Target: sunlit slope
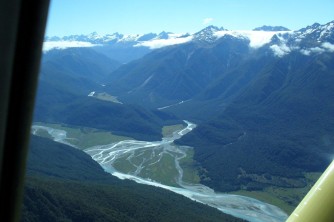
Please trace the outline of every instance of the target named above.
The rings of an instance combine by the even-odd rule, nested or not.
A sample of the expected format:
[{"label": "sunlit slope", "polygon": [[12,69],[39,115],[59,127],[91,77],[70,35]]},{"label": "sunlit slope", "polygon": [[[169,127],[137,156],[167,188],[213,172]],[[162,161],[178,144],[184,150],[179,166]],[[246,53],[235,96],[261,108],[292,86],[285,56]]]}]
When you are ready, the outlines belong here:
[{"label": "sunlit slope", "polygon": [[32,136],[27,169],[28,169],[23,209],[21,221],[58,221],[62,220],[81,221],[187,221],[243,221],[221,213],[216,210],[194,202],[183,197],[161,189],[137,184],[128,180],[122,181],[104,172],[101,167],[86,154],[81,151],[77,150],[65,145],[57,143],[47,139]]}]

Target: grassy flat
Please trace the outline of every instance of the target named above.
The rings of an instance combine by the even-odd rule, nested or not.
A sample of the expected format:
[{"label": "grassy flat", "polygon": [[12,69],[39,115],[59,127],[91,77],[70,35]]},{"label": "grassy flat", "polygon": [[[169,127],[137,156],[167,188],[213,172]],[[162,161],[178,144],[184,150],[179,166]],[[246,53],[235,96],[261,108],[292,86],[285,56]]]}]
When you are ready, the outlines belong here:
[{"label": "grassy flat", "polygon": [[[80,149],[85,149],[97,145],[104,145],[121,141],[131,139],[133,138],[115,135],[110,132],[102,130],[92,128],[84,127],[71,126],[60,124],[38,123],[34,124],[37,125],[44,126],[66,131],[68,139],[66,141]],[[51,138],[51,136],[44,130],[38,130],[37,135],[44,137]]]},{"label": "grassy flat", "polygon": [[292,214],[291,213],[312,187],[313,185],[321,175],[323,173],[316,172],[312,173],[304,173],[307,184],[307,186],[300,188],[285,188],[272,186],[264,189],[263,191],[251,191],[241,190],[230,193],[232,194],[236,194],[251,197],[271,204],[276,206],[280,208],[288,214]]},{"label": "grassy flat", "polygon": [[194,154],[194,152],[193,148],[187,148],[186,151],[187,156],[184,158],[180,160],[180,165],[183,170],[183,181],[189,183],[193,183],[195,184],[200,183],[200,178],[198,174],[198,172],[195,166],[195,162],[193,158]]},{"label": "grassy flat", "polygon": [[178,131],[176,130],[181,130],[186,127],[184,126],[186,125],[181,124],[178,124],[174,125],[164,126],[162,129],[162,133],[163,137],[171,136],[173,132]]}]

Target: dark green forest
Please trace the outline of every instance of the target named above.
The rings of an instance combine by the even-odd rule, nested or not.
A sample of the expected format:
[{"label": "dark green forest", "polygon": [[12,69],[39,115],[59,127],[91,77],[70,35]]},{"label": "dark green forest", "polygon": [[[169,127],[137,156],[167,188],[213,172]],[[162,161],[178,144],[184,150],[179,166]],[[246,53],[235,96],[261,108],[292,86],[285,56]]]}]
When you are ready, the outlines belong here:
[{"label": "dark green forest", "polygon": [[[282,187],[305,187],[303,172],[321,172],[330,164],[334,135],[333,136],[334,126],[334,106],[331,98],[334,98],[334,92],[330,84],[334,82],[333,69],[333,58],[327,54],[316,56],[301,56],[294,53],[266,65],[262,69],[252,81],[251,86],[245,88],[242,93],[229,104],[222,113],[214,117],[210,121],[201,123],[194,131],[186,135],[177,142],[195,147],[195,159],[200,163],[202,175],[202,182],[220,191],[229,191],[242,189],[253,190],[261,190],[266,187],[274,185]],[[262,177],[261,181],[253,175]]]}]

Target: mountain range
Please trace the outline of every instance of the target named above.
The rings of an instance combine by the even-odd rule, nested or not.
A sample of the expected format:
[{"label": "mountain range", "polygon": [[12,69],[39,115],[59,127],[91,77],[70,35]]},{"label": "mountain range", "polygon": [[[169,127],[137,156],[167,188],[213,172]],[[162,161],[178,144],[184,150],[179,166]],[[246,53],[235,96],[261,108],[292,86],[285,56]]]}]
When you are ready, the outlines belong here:
[{"label": "mountain range", "polygon": [[161,126],[178,123],[183,119],[195,122],[198,127],[175,143],[194,147],[194,166],[198,172],[202,183],[218,191],[261,190],[271,186],[287,188],[298,188],[306,186],[305,172],[322,172],[332,159],[334,140],[334,102],[334,91],[334,21],[321,25],[317,23],[295,31],[291,31],[283,27],[264,26],[250,31],[233,31],[211,26],[193,34],[176,34],[165,32],[159,34],[131,35],[116,34],[101,36],[96,34],[46,38],[34,121],[53,122],[103,129],[142,140],[156,140],[161,138]]},{"label": "mountain range", "polygon": [[[201,168],[203,183],[221,191],[245,189],[262,189],[273,184],[289,187],[304,187],[303,172],[322,171],[330,161],[329,155],[333,144],[333,105],[332,100],[334,91],[331,86],[334,82],[333,76],[334,22],[330,22],[324,25],[315,24],[296,31],[258,31],[240,32],[228,31],[211,26],[193,35],[197,37],[186,43],[157,49],[143,57],[120,67],[107,77],[105,91],[117,96],[124,103],[136,104],[172,113],[180,118],[191,120],[199,124],[195,130],[181,139],[178,143],[195,147],[195,159]],[[270,179],[263,179],[265,173],[269,173],[274,178],[278,178],[275,183]],[[290,179],[294,182],[285,182]]]},{"label": "mountain range", "polygon": [[[231,32],[235,33],[235,31],[230,31],[222,27],[220,28],[213,26],[209,26],[204,29],[193,34],[185,33],[178,34],[164,31],[158,34],[154,33],[138,34],[123,34],[117,33],[101,35],[95,32],[87,35],[73,35],[60,37],[56,36],[48,37],[46,35],[43,49],[46,51],[57,48],[62,49],[72,47],[92,47],[97,51],[108,56],[109,57],[122,63],[127,63],[141,57],[155,49],[173,45],[182,44],[191,41],[213,41],[217,39],[216,32],[219,31]],[[237,31],[236,33],[246,37],[246,38],[253,33],[261,34],[268,31],[276,32],[279,31],[290,31],[287,28],[279,26],[264,26],[253,29],[253,31]],[[273,36],[273,33],[268,36]]]}]

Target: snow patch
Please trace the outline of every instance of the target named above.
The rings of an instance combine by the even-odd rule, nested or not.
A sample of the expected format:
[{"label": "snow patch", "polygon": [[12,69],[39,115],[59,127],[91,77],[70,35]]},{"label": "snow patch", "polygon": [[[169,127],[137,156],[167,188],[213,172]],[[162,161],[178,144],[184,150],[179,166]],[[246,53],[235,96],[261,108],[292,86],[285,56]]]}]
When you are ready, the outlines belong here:
[{"label": "snow patch", "polygon": [[334,28],[334,23],[330,23],[326,25],[325,25],[322,30],[318,39],[321,39],[322,37],[330,34]]},{"label": "snow patch", "polygon": [[220,38],[226,35],[229,35],[234,37],[239,38],[249,39],[250,43],[250,47],[255,48],[259,48],[268,43],[269,43],[274,35],[282,34],[290,32],[291,31],[252,31],[244,30],[230,31],[224,30],[222,31],[216,31],[214,35],[219,38]]},{"label": "snow patch", "polygon": [[117,41],[120,42],[127,42],[138,41],[136,40],[142,36],[143,35],[137,34],[128,34],[130,35],[126,35],[122,38]]},{"label": "snow patch", "polygon": [[95,92],[96,91],[93,91],[89,93],[88,96],[90,97],[94,96]]}]

